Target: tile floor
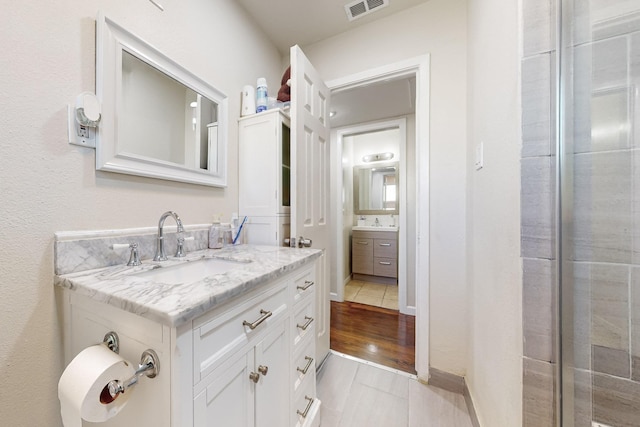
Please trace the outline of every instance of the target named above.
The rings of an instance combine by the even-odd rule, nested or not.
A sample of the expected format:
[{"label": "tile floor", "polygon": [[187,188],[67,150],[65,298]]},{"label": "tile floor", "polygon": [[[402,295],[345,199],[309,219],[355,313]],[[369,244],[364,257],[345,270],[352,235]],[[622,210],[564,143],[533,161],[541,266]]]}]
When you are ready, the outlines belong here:
[{"label": "tile floor", "polygon": [[398,285],[387,285],[363,281],[351,280],[345,287],[345,300],[353,302],[398,310]]},{"label": "tile floor", "polygon": [[473,427],[470,419],[463,396],[420,383],[411,375],[352,358],[332,351],[325,362],[318,374],[318,397],[322,401],[321,412],[321,427]]}]

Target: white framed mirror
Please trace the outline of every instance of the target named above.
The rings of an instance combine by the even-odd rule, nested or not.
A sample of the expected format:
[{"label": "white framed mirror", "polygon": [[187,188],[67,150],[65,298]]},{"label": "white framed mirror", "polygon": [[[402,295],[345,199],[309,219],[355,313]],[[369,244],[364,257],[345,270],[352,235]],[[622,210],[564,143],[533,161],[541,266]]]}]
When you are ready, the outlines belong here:
[{"label": "white framed mirror", "polygon": [[227,182],[227,147],[228,99],[226,95],[172,60],[152,46],[100,13],[97,20],[96,55],[96,93],[102,105],[102,120],[98,129],[96,145],[96,170],[107,171],[225,188]]}]

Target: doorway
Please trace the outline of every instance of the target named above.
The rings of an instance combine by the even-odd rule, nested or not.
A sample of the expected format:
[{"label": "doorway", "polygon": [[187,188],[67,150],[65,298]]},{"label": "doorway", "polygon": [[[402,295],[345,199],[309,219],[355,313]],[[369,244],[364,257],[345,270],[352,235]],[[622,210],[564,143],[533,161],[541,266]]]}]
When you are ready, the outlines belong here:
[{"label": "doorway", "polygon": [[[400,80],[415,79],[414,87],[409,91],[413,96],[416,119],[407,120],[406,131],[409,142],[405,148],[408,153],[404,156],[407,168],[413,170],[413,185],[407,185],[405,197],[399,196],[407,202],[404,219],[400,219],[399,228],[405,232],[405,240],[399,244],[399,251],[403,251],[406,275],[413,278],[406,287],[406,310],[415,317],[415,368],[419,378],[427,380],[429,373],[429,212],[429,55],[398,62],[328,82],[327,86],[331,89],[333,100],[341,93],[358,88]],[[340,266],[345,255],[342,233],[344,227],[343,210],[343,187],[342,146],[332,120],[331,157],[331,175],[332,243],[330,255],[332,265]],[[337,301],[344,299],[344,274],[337,268],[332,268],[330,280],[331,299]],[[351,123],[380,123],[385,118],[394,116],[387,115],[369,120],[355,120]],[[386,105],[384,96],[375,98],[375,109],[382,110]],[[344,122],[343,127],[350,124]]]},{"label": "doorway", "polygon": [[[406,107],[393,109],[410,115],[406,117],[338,128],[335,132],[337,147],[342,147],[342,193],[342,228],[338,230],[337,239],[342,242],[342,256],[336,264],[337,286],[334,301],[345,300],[397,310],[404,314],[415,315],[415,279],[413,275],[408,276],[407,231],[414,228],[407,223],[407,187],[415,182],[414,168],[407,168],[407,143],[406,120],[413,121],[414,103],[410,99]],[[414,86],[415,80],[393,81],[392,86],[403,85]],[[383,83],[367,91],[382,91],[391,83]]]}]

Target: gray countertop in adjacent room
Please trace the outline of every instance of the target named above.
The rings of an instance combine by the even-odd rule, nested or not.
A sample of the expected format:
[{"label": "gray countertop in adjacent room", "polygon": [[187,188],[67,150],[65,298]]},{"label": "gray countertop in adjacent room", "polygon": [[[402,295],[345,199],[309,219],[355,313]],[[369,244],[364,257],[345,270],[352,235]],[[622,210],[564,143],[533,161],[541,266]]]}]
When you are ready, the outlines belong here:
[{"label": "gray countertop in adjacent room", "polygon": [[191,283],[166,284],[135,276],[136,274],[156,268],[159,263],[148,260],[136,267],[114,266],[55,276],[55,285],[146,318],[174,327],[183,324],[231,299],[308,263],[320,256],[321,251],[316,249],[296,249],[267,246],[242,245],[216,250],[209,249],[192,252],[182,259],[173,258],[161,263],[164,268],[207,257],[211,257],[242,261],[251,260],[240,268],[223,273],[209,276]]}]

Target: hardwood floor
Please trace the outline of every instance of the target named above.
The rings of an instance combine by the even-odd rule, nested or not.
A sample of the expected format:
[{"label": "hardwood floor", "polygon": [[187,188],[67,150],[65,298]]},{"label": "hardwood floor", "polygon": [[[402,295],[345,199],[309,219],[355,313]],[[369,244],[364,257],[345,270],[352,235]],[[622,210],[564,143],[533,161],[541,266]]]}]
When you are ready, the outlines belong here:
[{"label": "hardwood floor", "polygon": [[398,311],[351,302],[337,302],[331,301],[331,318],[330,347],[335,351],[376,363],[405,372],[415,374],[415,317],[401,314]]}]

